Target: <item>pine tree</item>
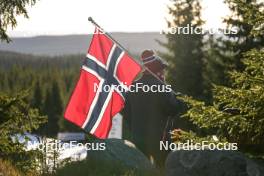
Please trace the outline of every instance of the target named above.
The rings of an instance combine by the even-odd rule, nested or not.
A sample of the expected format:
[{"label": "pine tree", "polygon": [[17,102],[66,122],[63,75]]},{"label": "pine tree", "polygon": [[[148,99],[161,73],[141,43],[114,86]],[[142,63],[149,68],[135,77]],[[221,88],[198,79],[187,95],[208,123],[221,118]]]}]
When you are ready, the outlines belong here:
[{"label": "pine tree", "polygon": [[46,98],[44,104],[44,112],[48,117],[48,122],[45,126],[44,128],[45,130],[45,134],[46,134],[53,137],[56,136],[59,130],[59,119],[62,118],[62,110],[63,112],[62,106],[63,106],[60,93],[59,87],[57,82],[55,81],[53,81],[51,90],[48,89],[46,94]]},{"label": "pine tree", "polygon": [[25,134],[26,132],[30,132],[37,129],[40,125],[46,121],[46,117],[40,115],[37,109],[30,108],[29,102],[28,104],[27,99],[28,93],[22,92],[17,95],[11,97],[0,93],[0,158],[11,161],[13,165],[15,165],[24,173],[30,173],[36,171],[36,165],[37,165],[36,161],[37,153],[33,151],[24,151],[24,145],[19,143],[15,140],[13,140],[10,138],[16,134]]},{"label": "pine tree", "polygon": [[15,1],[5,0],[1,0],[0,3],[0,40],[9,42],[10,40],[7,33],[6,32],[8,27],[11,26],[12,28],[16,27],[17,23],[16,16],[22,15],[27,18],[28,18],[28,15],[26,7],[29,5],[31,5],[31,6],[35,4],[36,0],[23,0]]},{"label": "pine tree", "polygon": [[219,86],[215,86],[214,91],[214,104],[211,106],[207,106],[202,102],[197,101],[190,98],[186,98],[185,101],[189,103],[191,108],[185,116],[191,120],[195,124],[201,128],[209,130],[214,129],[216,134],[222,139],[226,138],[230,142],[236,142],[243,148],[244,144],[257,145],[264,145],[263,139],[264,137],[264,113],[263,109],[264,105],[264,65],[263,61],[264,57],[264,50],[255,50],[255,49],[246,53],[243,62],[245,65],[245,71],[241,72],[235,71],[231,72],[231,80],[233,80],[232,87]]},{"label": "pine tree", "polygon": [[222,46],[223,43],[222,38],[217,37],[213,34],[209,34],[205,37],[207,38],[204,45],[204,56],[205,68],[204,73],[208,86],[211,87],[211,84],[224,85],[226,86],[229,85],[228,72],[233,64],[232,60],[230,58],[230,54],[229,54],[223,51],[225,50],[226,51]]},{"label": "pine tree", "polygon": [[166,35],[168,42],[166,43],[160,43],[170,52],[166,53],[161,53],[164,58],[168,61],[169,65],[167,76],[168,82],[173,86],[174,90],[179,91],[183,93],[200,99],[204,97],[204,89],[203,66],[203,54],[202,50],[203,42],[203,34],[196,34],[190,30],[188,34],[184,34],[183,30],[183,27],[187,27],[191,28],[196,29],[201,32],[200,28],[203,23],[200,16],[201,7],[198,0],[174,0],[172,5],[169,8],[169,13],[170,17],[168,21],[168,28],[176,30],[173,35],[173,30],[168,30],[172,32],[168,32]]},{"label": "pine tree", "polygon": [[261,5],[260,1],[252,0],[226,0],[231,12],[231,15],[225,18],[224,22],[228,25],[226,29],[222,31],[226,32],[224,36],[214,35],[207,35],[205,38],[205,45],[204,49],[205,57],[205,73],[208,85],[215,84],[219,85],[230,86],[232,81],[229,79],[228,72],[234,69],[242,71],[244,69],[244,65],[241,61],[242,57],[242,53],[246,52],[254,48],[258,49],[264,46],[264,27],[260,20],[264,18],[263,11],[263,2]]},{"label": "pine tree", "polygon": [[[257,45],[256,48],[244,53],[242,58],[240,59],[245,67],[242,71],[234,70],[230,72],[230,79],[232,84],[229,87],[225,86],[214,86],[214,92],[213,105],[207,106],[202,102],[186,97],[183,99],[189,104],[190,109],[184,116],[201,128],[209,131],[213,129],[214,133],[222,139],[230,142],[234,142],[238,143],[241,150],[255,154],[264,153],[263,149],[264,141],[263,143],[264,133],[264,113],[263,109],[264,105],[264,59],[264,47],[260,48]],[[259,12],[254,20],[249,19],[244,21],[254,26],[260,24],[264,24],[264,12]],[[264,32],[263,27],[260,32],[259,30],[252,31],[250,35],[258,35]],[[251,12],[250,9],[247,13]]]},{"label": "pine tree", "polygon": [[[227,40],[224,41],[225,50],[231,52],[233,56],[233,67],[238,70],[243,70],[243,63],[241,62],[242,54],[253,49],[261,49],[264,45],[264,34],[263,30],[264,28],[263,23],[259,23],[261,17],[263,19],[263,13],[264,3],[260,1],[256,0],[224,0],[228,5],[231,11],[231,15],[223,21],[228,24],[228,29],[232,29],[237,31],[237,34],[226,34]],[[255,35],[251,34],[255,33]]]},{"label": "pine tree", "polygon": [[42,92],[41,90],[39,81],[37,81],[35,85],[33,96],[31,103],[31,106],[34,108],[36,108],[40,110],[40,112],[42,111],[43,107],[42,103],[43,99]]},{"label": "pine tree", "polygon": [[63,105],[60,92],[60,89],[57,81],[53,81],[52,87],[52,91],[51,94],[54,107],[53,108],[54,114],[57,114],[59,116],[63,115],[62,114],[63,109]]}]

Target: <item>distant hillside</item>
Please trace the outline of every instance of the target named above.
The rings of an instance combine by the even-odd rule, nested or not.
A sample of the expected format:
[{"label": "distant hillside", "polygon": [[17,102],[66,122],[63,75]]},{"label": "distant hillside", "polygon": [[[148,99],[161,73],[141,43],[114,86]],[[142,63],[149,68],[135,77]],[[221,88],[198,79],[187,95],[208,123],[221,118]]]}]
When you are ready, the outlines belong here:
[{"label": "distant hillside", "polygon": [[55,66],[57,69],[62,68],[68,67],[79,68],[85,56],[84,54],[73,54],[53,56],[47,56],[28,54],[21,53],[10,51],[6,51],[0,50],[0,71],[12,69],[14,67],[18,66],[20,67],[30,69],[28,68],[41,69],[44,65],[48,66],[49,65],[50,67]]},{"label": "distant hillside", "polygon": [[[86,52],[89,45],[91,39],[91,35],[66,35],[64,36],[41,36],[26,38],[12,38],[13,42],[8,44],[4,43],[0,43],[0,50],[13,51],[23,53],[52,56],[56,55],[75,54],[82,54]],[[139,55],[143,49],[152,49],[162,51],[165,49],[159,45],[155,40],[166,41],[165,36],[158,33],[151,32],[149,33],[112,33],[113,37],[133,54]]]}]

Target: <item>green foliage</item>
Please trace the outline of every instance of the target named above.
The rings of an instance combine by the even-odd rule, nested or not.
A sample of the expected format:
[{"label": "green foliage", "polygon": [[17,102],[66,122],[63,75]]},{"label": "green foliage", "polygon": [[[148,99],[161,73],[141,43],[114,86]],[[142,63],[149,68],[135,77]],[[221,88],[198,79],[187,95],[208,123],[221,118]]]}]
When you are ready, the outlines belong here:
[{"label": "green foliage", "polygon": [[35,4],[36,0],[0,0],[0,40],[10,42],[10,39],[7,34],[7,28],[9,27],[13,28],[16,27],[17,23],[16,17],[22,15],[27,18],[28,18],[27,7],[29,5],[31,6]]},{"label": "green foliage", "polygon": [[1,94],[0,97],[0,158],[3,158],[9,160],[14,164],[24,173],[29,173],[33,172],[36,167],[36,158],[37,154],[36,151],[24,151],[24,145],[19,143],[16,139],[15,134],[23,134],[27,132],[31,132],[32,130],[36,130],[40,125],[46,121],[45,116],[40,116],[37,109],[30,108],[29,104],[27,102],[27,93],[21,93],[17,95],[12,97]]},{"label": "green foliage", "polygon": [[48,115],[48,123],[44,124],[37,130],[33,132],[44,135],[54,136],[58,130],[65,131],[80,131],[80,128],[67,121],[63,118],[63,110],[68,100],[72,90],[78,78],[80,63],[83,56],[81,55],[58,56],[54,57],[38,56],[8,52],[0,52],[0,92],[4,92],[9,94],[30,88],[29,97],[31,106],[38,109],[41,115]]},{"label": "green foliage", "polygon": [[232,14],[224,20],[228,25],[228,29],[235,29],[239,32],[237,34],[231,33],[221,37],[214,35],[207,35],[203,49],[204,55],[204,74],[208,87],[212,87],[212,98],[209,106],[207,102],[203,102],[188,96],[182,98],[189,106],[189,110],[183,117],[188,119],[199,128],[199,131],[192,132],[176,131],[172,134],[174,142],[181,141],[185,141],[189,139],[196,141],[212,139],[212,135],[216,135],[220,141],[237,142],[241,150],[252,155],[257,155],[264,153],[263,149],[264,125],[264,99],[263,95],[264,87],[264,65],[263,61],[264,53],[263,49],[264,45],[264,25],[264,5],[261,1],[253,0],[226,0],[225,2],[228,4]]},{"label": "green foliage", "polygon": [[[210,135],[202,137],[198,135],[194,132],[190,131],[185,131],[180,129],[176,129],[171,131],[171,140],[175,143],[180,143],[178,142],[185,143],[191,140],[194,143],[202,143],[203,141],[207,141],[211,143],[218,143],[220,142],[218,138],[218,140],[214,140],[212,135],[211,137]],[[221,139],[221,142],[226,142],[226,140],[225,139]]]},{"label": "green foliage", "polygon": [[231,12],[232,12],[230,16],[225,19],[224,22],[227,23],[229,29],[234,28],[239,32],[236,34],[227,34],[228,40],[224,41],[226,51],[230,50],[229,51],[233,53],[233,58],[234,68],[239,70],[243,70],[243,64],[241,61],[242,53],[249,51],[252,49],[261,49],[264,45],[263,25],[264,7],[264,3],[260,1],[256,0],[227,0],[225,1],[228,5]]},{"label": "green foliage", "polygon": [[[230,86],[232,80],[229,79],[228,71],[234,70],[242,71],[245,66],[241,60],[243,53],[255,48],[255,49],[259,49],[264,46],[264,28],[263,24],[264,12],[263,4],[259,1],[253,0],[226,0],[227,5],[228,5],[231,12],[231,15],[225,18],[224,21],[227,25],[227,29],[223,30],[226,32],[224,36],[212,35],[207,35],[206,37],[204,50],[205,60],[205,76],[210,85],[211,83],[219,85]],[[237,34],[230,31],[237,31]]]},{"label": "green foliage", "polygon": [[205,61],[204,74],[207,84],[209,84],[208,87],[211,87],[211,84],[224,85],[229,85],[228,72],[228,71],[232,69],[234,63],[233,62],[231,58],[232,55],[223,47],[223,42],[221,37],[217,37],[214,35],[209,35],[209,34],[205,37],[209,37],[206,40],[204,48],[204,59]]},{"label": "green foliage", "polygon": [[263,111],[264,103],[264,61],[263,63],[264,55],[264,50],[252,50],[244,54],[243,65],[244,63],[246,67],[243,72],[233,71],[229,74],[232,81],[232,87],[214,86],[214,103],[210,106],[206,106],[205,103],[195,100],[189,97],[185,97],[184,99],[190,106],[190,110],[183,116],[188,118],[195,124],[201,128],[208,130],[214,129],[216,135],[221,138],[225,138],[230,142],[236,142],[243,148],[244,145],[264,145],[263,141],[264,135],[264,109]]},{"label": "green foliage", "polygon": [[[167,78],[168,82],[172,85],[174,90],[179,91],[183,93],[200,99],[204,98],[205,91],[203,73],[203,54],[202,50],[203,44],[203,34],[197,34],[193,33],[187,34],[183,34],[183,32],[176,32],[176,34],[170,33],[166,34],[167,39],[167,43],[159,43],[167,48],[169,52],[165,53],[161,53],[164,58],[168,61],[169,65],[167,74]],[[183,27],[191,27],[195,30],[197,29],[199,32],[199,28],[203,23],[200,12],[201,8],[199,0],[174,0],[171,5],[168,6],[169,10],[168,27],[170,29],[174,28],[179,29]]]},{"label": "green foliage", "polygon": [[35,86],[32,99],[31,102],[31,106],[34,108],[36,108],[40,110],[41,112],[43,105],[43,97],[39,81],[37,81],[35,85]]},{"label": "green foliage", "polygon": [[56,136],[59,130],[59,119],[62,118],[63,104],[61,99],[60,90],[58,85],[57,82],[54,81],[52,84],[51,90],[48,90],[46,94],[46,97],[44,105],[44,114],[48,115],[48,122],[45,128],[46,132],[45,134],[47,134],[50,136]]}]

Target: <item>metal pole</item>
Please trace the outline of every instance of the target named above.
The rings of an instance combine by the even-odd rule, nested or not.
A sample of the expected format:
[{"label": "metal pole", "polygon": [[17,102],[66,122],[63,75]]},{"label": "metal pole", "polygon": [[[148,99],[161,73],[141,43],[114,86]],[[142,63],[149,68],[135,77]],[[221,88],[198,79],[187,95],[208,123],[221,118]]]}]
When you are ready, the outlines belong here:
[{"label": "metal pole", "polygon": [[[106,35],[115,43],[126,52],[129,56],[130,57],[133,59],[133,58],[127,49],[125,48],[117,41],[107,32],[102,28],[94,21],[92,17],[88,17],[88,21],[89,21],[94,25],[97,27]],[[163,81],[157,76],[149,69],[146,67],[141,63],[137,60],[134,59],[135,63],[136,62],[147,71],[155,78],[161,83],[164,85],[168,85]],[[172,92],[175,95],[179,95],[179,93],[176,93],[173,89]]]}]

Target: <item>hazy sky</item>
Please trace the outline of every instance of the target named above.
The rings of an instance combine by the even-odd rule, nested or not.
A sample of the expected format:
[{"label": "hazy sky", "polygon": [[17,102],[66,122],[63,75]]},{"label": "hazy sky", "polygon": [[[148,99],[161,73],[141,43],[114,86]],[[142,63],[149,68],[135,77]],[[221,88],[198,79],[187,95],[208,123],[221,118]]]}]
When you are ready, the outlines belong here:
[{"label": "hazy sky", "polygon": [[[22,36],[45,35],[79,34],[91,33],[93,29],[92,25],[86,19],[91,16],[106,30],[112,32],[112,31],[133,32],[160,31],[166,27],[166,22],[164,17],[166,16],[167,12],[166,4],[168,4],[170,0],[39,0],[34,7],[28,8],[30,19],[25,19],[21,17],[18,18],[18,27],[8,32],[11,36]],[[202,7],[203,5],[203,10],[202,14],[204,19],[207,20],[206,28],[218,28],[223,26],[221,18],[227,14],[228,14],[228,8],[223,2],[223,0],[203,0]]]}]

